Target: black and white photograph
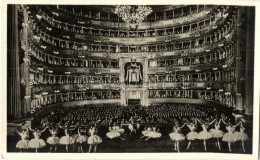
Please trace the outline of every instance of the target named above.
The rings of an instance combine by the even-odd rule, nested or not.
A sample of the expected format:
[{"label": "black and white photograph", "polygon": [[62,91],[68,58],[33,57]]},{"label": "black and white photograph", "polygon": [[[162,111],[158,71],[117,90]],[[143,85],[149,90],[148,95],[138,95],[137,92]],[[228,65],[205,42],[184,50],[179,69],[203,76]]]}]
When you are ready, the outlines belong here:
[{"label": "black and white photograph", "polygon": [[256,56],[257,39],[256,28],[256,5],[252,3],[215,4],[207,3],[187,3],[183,4],[170,2],[125,4],[121,1],[110,3],[87,2],[82,3],[74,1],[67,3],[59,1],[41,4],[33,3],[24,3],[18,2],[5,4],[5,14],[3,27],[5,27],[4,43],[6,50],[1,50],[6,62],[1,67],[5,86],[1,116],[5,115],[1,123],[4,128],[2,135],[5,142],[1,147],[5,151],[5,155],[16,155],[16,159],[26,155],[34,155],[34,159],[39,155],[43,158],[53,158],[61,153],[65,153],[64,157],[75,154],[81,158],[93,158],[92,156],[110,153],[121,159],[131,159],[132,154],[145,154],[149,153],[167,154],[169,159],[176,155],[180,159],[187,154],[196,154],[192,158],[209,154],[216,158],[220,155],[233,157],[256,156],[258,149],[259,133],[259,78],[256,67],[257,63]]}]

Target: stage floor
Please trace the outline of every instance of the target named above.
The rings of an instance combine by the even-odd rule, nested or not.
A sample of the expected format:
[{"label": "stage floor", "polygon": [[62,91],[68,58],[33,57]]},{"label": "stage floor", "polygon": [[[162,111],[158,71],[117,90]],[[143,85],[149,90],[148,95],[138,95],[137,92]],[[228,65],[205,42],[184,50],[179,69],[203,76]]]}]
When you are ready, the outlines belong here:
[{"label": "stage floor", "polygon": [[[103,139],[103,143],[99,144],[97,151],[99,153],[134,153],[147,152],[145,153],[154,152],[178,152],[174,150],[174,142],[170,139],[169,134],[172,130],[172,126],[160,126],[162,135],[161,139],[149,139],[147,142],[144,138],[140,139],[141,134],[137,133],[136,135],[129,135],[126,127],[126,131],[125,140],[117,139],[110,140],[106,137],[107,127],[99,127],[99,136]],[[249,140],[245,144],[246,151],[245,153],[242,151],[241,142],[233,143],[232,147],[232,151],[231,153],[228,150],[228,143],[220,141],[222,150],[220,152],[215,144],[216,140],[215,139],[211,139],[207,141],[207,151],[204,151],[203,140],[196,140],[191,146],[189,150],[185,150],[189,141],[185,140],[180,142],[180,152],[185,152],[189,153],[194,152],[199,152],[230,153],[230,154],[235,153],[248,154],[252,154],[252,126],[246,126],[246,132],[249,136]],[[7,152],[19,152],[19,150],[15,148],[16,143],[21,139],[18,135],[16,136],[9,136],[7,139]],[[44,132],[41,138],[46,141],[46,140],[51,134],[47,131]],[[77,145],[70,145],[70,152],[77,153]],[[65,146],[58,145],[57,152],[66,152]],[[49,145],[39,150],[39,152],[49,152]],[[83,149],[85,153],[88,152],[88,143],[83,144]],[[181,131],[185,136],[187,132],[188,134],[187,126]],[[63,131],[61,131],[58,136],[63,136]],[[33,152],[35,151],[29,148],[28,152]],[[199,132],[201,127],[199,125],[197,132]],[[31,134],[29,138],[33,137]],[[223,128],[224,132],[227,131]]]}]

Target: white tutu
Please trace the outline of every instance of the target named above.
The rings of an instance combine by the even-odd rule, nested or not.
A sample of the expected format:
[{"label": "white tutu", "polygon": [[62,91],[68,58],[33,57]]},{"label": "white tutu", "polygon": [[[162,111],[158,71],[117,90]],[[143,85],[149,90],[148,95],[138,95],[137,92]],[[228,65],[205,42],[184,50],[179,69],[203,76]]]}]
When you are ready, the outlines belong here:
[{"label": "white tutu", "polygon": [[201,139],[206,140],[212,138],[212,136],[209,132],[205,131],[201,131],[200,133],[199,131],[198,139]]},{"label": "white tutu", "polygon": [[121,134],[119,132],[115,131],[110,131],[112,132],[108,132],[107,131],[106,136],[111,139],[118,137],[120,137]]},{"label": "white tutu", "polygon": [[212,129],[211,128],[210,133],[212,136],[212,138],[219,138],[223,137],[224,133],[223,131],[214,129]]},{"label": "white tutu", "polygon": [[60,144],[65,145],[73,144],[74,143],[74,139],[72,137],[68,136],[64,136],[60,138]]},{"label": "white tutu", "polygon": [[236,140],[235,135],[231,133],[225,133],[223,136],[222,141],[229,142],[235,142]]},{"label": "white tutu", "polygon": [[82,143],[87,142],[88,138],[87,136],[83,135],[77,135],[74,139],[76,143]]},{"label": "white tutu", "polygon": [[29,140],[24,140],[26,139],[18,141],[17,145],[16,143],[16,148],[23,149],[28,149],[29,148],[28,143],[29,145]]},{"label": "white tutu", "polygon": [[152,132],[147,133],[146,136],[153,138],[160,138],[161,137],[161,133],[150,131]]},{"label": "white tutu", "polygon": [[242,132],[234,132],[234,136],[237,142],[238,141],[245,141],[249,139],[248,135],[246,133]]},{"label": "white tutu", "polygon": [[173,132],[169,134],[170,138],[175,141],[180,141],[185,140],[185,136],[183,134],[175,132]]},{"label": "white tutu", "polygon": [[51,145],[54,145],[59,144],[60,139],[58,138],[60,137],[54,137],[52,136],[47,138],[47,143]]},{"label": "white tutu", "polygon": [[29,148],[42,148],[46,146],[46,143],[41,139],[32,139],[31,141],[30,139],[28,146],[29,144]]},{"label": "white tutu", "polygon": [[188,140],[193,140],[198,139],[199,134],[196,132],[190,131],[192,132],[189,132],[186,136]]},{"label": "white tutu", "polygon": [[145,136],[147,136],[148,133],[152,131],[150,131],[144,130],[146,131],[142,131],[142,134]]},{"label": "white tutu", "polygon": [[102,143],[102,139],[97,135],[92,135],[88,138],[88,142],[87,143],[91,145],[94,144],[94,145],[97,144]]}]

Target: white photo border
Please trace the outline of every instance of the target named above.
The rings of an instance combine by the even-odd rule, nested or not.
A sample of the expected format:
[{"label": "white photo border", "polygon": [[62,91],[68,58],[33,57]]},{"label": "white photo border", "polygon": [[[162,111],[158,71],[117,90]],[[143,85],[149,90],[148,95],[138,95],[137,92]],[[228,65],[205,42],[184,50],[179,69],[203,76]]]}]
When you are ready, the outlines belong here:
[{"label": "white photo border", "polygon": [[[211,0],[170,0],[144,0],[140,1],[136,0],[127,1],[119,0],[102,0],[96,1],[92,0],[43,0],[39,1],[19,0],[1,0],[1,23],[0,27],[2,33],[0,46],[1,60],[0,67],[1,67],[0,90],[0,100],[1,108],[0,123],[1,127],[0,131],[1,141],[0,151],[1,155],[0,158],[17,159],[109,159],[113,160],[120,159],[158,159],[162,160],[173,159],[196,159],[200,160],[207,159],[215,160],[220,159],[224,160],[239,159],[247,159],[254,160],[258,159],[259,151],[259,99],[260,99],[259,95],[260,87],[259,89],[260,75],[260,65],[257,60],[260,60],[260,38],[260,14],[259,10],[260,4],[260,0],[217,0],[213,1]],[[255,6],[255,30],[254,73],[254,96],[253,119],[253,141],[252,148],[253,146],[252,154],[212,153],[205,153],[201,152],[197,153],[99,153],[91,154],[85,153],[81,154],[77,153],[50,153],[52,154],[44,153],[7,153],[7,106],[7,77],[7,4],[67,4],[90,5],[107,5],[130,4],[160,5],[171,5],[194,4],[205,4],[226,5]]]}]

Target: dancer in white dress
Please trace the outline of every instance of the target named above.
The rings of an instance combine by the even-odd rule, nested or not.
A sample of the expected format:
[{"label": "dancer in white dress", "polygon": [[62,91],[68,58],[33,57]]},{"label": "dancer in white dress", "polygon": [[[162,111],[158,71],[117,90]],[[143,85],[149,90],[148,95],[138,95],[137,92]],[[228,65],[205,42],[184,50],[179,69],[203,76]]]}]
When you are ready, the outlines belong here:
[{"label": "dancer in white dress", "polygon": [[53,147],[54,147],[54,149],[55,153],[57,149],[57,145],[58,145],[60,140],[58,136],[57,138],[58,130],[58,128],[54,127],[50,129],[49,128],[49,132],[50,132],[52,136],[48,137],[47,139],[47,143],[51,145],[49,151],[50,152],[51,152]]},{"label": "dancer in white dress", "polygon": [[146,126],[142,132],[142,135],[144,135],[139,138],[142,138],[147,137],[148,133],[152,131],[152,128],[149,124],[148,126]]},{"label": "dancer in white dress", "polygon": [[20,135],[21,139],[21,140],[18,141],[16,145],[16,148],[19,148],[20,152],[25,151],[28,149],[29,142],[28,138],[29,136],[29,132],[28,127],[25,131],[25,129],[20,132],[17,130],[16,130],[19,135]]},{"label": "dancer in white dress", "polygon": [[216,120],[215,118],[212,122],[209,123],[200,121],[199,119],[196,120],[200,123],[203,130],[200,132],[199,131],[198,139],[204,140],[203,141],[205,151],[207,150],[206,141],[207,140],[213,137],[212,136],[208,131],[207,128],[208,130],[209,125],[213,124]]},{"label": "dancer in white dress", "polygon": [[[59,124],[59,127],[63,129],[64,129],[64,133],[65,135],[60,138],[60,142],[58,142],[62,145],[65,145],[66,151],[67,152],[69,152],[69,145],[73,144],[75,143],[74,139],[70,136],[69,126],[68,125],[62,126]],[[76,128],[75,126],[74,130]]]},{"label": "dancer in white dress", "polygon": [[28,146],[29,144],[29,148],[34,148],[36,153],[37,152],[39,151],[37,150],[46,146],[46,144],[44,140],[40,139],[41,133],[43,133],[48,127],[48,126],[41,131],[38,129],[33,130],[32,128],[27,125],[29,130],[33,132],[34,137],[35,138],[30,140]]},{"label": "dancer in white dress", "polygon": [[175,142],[174,145],[175,149],[173,150],[178,150],[176,151],[180,152],[179,146],[179,142],[183,140],[185,140],[185,136],[184,135],[180,133],[181,129],[187,124],[185,123],[180,127],[178,122],[175,122],[175,124],[173,128],[173,132],[169,134],[170,138]]},{"label": "dancer in white dress", "polygon": [[119,138],[123,140],[126,140],[124,139],[125,135],[125,130],[122,125],[122,123],[118,124],[115,126],[116,131],[120,133],[120,137]]},{"label": "dancer in white dress", "polygon": [[216,119],[215,123],[214,127],[216,127],[214,129],[210,129],[210,134],[213,136],[211,137],[216,139],[216,148],[218,145],[219,150],[221,150],[221,148],[220,144],[219,139],[223,137],[224,133],[224,132],[220,130],[220,128],[221,118],[218,122]]},{"label": "dancer in white dress", "polygon": [[152,129],[152,131],[151,131],[146,134],[147,138],[144,140],[149,140],[151,138],[157,138],[157,139],[161,137],[161,133],[159,133],[159,128],[157,126],[153,126]]},{"label": "dancer in white dress", "polygon": [[196,140],[197,138],[198,140],[198,133],[194,131],[197,129],[197,123],[196,119],[191,120],[194,122],[187,123],[187,127],[191,130],[190,131],[186,136],[187,140],[189,140],[188,145],[186,149],[187,150],[188,150],[191,144],[191,142]]},{"label": "dancer in white dress", "polygon": [[109,132],[106,133],[106,135],[110,140],[111,138],[111,140],[115,138],[119,138],[123,140],[125,140],[121,137],[121,133],[117,130],[119,130],[119,126],[118,125],[117,127],[115,122],[113,125],[109,127]]},{"label": "dancer in white dress", "polygon": [[235,126],[228,122],[227,124],[222,118],[222,122],[226,125],[226,129],[228,132],[223,135],[222,141],[227,142],[228,144],[229,152],[232,152],[231,145],[232,143],[236,142],[236,138],[234,134],[235,128],[241,123],[239,123],[236,125]]},{"label": "dancer in white dress", "polygon": [[102,139],[97,135],[96,136],[97,131],[96,124],[95,126],[91,126],[89,129],[90,138],[89,136],[88,141],[89,146],[90,144],[89,148],[89,151],[87,152],[90,152],[93,146],[94,150],[94,154],[95,153],[97,149],[97,145],[101,143],[102,143]]},{"label": "dancer in white dress", "polygon": [[121,135],[125,133],[125,130],[122,126],[122,124],[118,125],[115,126],[116,131],[120,133]]},{"label": "dancer in white dress", "polygon": [[88,138],[85,134],[86,134],[86,130],[82,128],[78,128],[78,134],[75,138],[74,136],[75,143],[77,143],[78,147],[78,152],[82,152],[83,154],[83,148],[82,144],[86,142],[87,142]]},{"label": "dancer in white dress", "polygon": [[248,140],[249,139],[247,134],[245,132],[245,128],[243,124],[244,123],[244,119],[241,119],[240,124],[240,131],[238,132],[234,132],[234,135],[236,139],[236,141],[241,141],[241,145],[242,145],[243,152],[245,152],[245,149],[244,142]]}]

